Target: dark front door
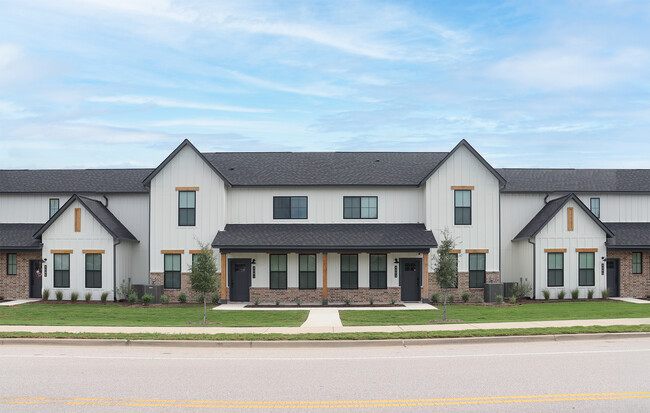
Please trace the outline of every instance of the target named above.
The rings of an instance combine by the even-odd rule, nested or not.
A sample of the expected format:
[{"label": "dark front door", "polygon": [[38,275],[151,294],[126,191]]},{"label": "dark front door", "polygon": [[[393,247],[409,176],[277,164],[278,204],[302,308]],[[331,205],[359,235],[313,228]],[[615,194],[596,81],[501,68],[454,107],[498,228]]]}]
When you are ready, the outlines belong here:
[{"label": "dark front door", "polygon": [[40,260],[30,260],[29,265],[29,298],[42,298],[42,272],[41,267],[42,265]]},{"label": "dark front door", "polygon": [[249,288],[251,284],[251,259],[231,259],[229,262],[229,277],[230,301],[249,301]]},{"label": "dark front door", "polygon": [[401,301],[419,301],[421,297],[420,291],[421,281],[421,259],[410,259],[402,258],[400,261],[400,275],[401,297]]},{"label": "dark front door", "polygon": [[606,261],[607,271],[607,287],[609,290],[609,297],[618,297],[620,294],[619,288],[620,284],[619,265],[619,259],[609,259]]}]

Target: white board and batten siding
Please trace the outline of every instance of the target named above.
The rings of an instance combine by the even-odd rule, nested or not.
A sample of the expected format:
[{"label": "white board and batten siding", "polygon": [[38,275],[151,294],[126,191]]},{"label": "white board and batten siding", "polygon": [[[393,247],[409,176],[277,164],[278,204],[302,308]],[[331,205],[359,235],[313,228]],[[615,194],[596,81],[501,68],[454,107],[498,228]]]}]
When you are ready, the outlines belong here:
[{"label": "white board and batten siding", "polygon": [[[113,237],[106,230],[79,202],[75,201],[43,234],[42,238],[43,244],[43,258],[47,260],[47,276],[42,279],[43,289],[49,289],[52,300],[55,291],[62,291],[64,300],[70,299],[71,292],[78,292],[81,300],[87,292],[92,292],[92,300],[99,300],[102,292],[106,291],[110,292],[109,299],[113,299]],[[102,288],[85,289],[85,257],[84,250],[103,250],[102,259]],[[70,288],[54,288],[54,255],[51,250],[72,250],[70,257]],[[75,208],[81,208],[81,232],[75,232]],[[128,266],[124,266],[124,271],[129,271]],[[124,273],[119,275],[124,278]]]},{"label": "white board and batten siding", "polygon": [[[424,223],[425,216],[424,199],[424,193],[421,188],[379,187],[361,187],[357,188],[341,187],[318,188],[310,187],[275,187],[273,188],[229,188],[227,199],[228,211],[227,218],[229,224],[272,223],[288,223],[292,224],[307,223]],[[308,210],[307,219],[273,219],[273,198],[279,196],[306,196],[308,200]],[[376,196],[378,201],[377,219],[343,219],[343,198],[347,196]]]},{"label": "white board and batten siding", "polygon": [[59,206],[62,207],[72,194],[0,194],[0,223],[44,223],[48,221],[49,217],[49,199],[59,199]]},{"label": "white board and batten siding", "polygon": [[[593,289],[596,297],[601,297],[601,292],[606,286],[606,274],[603,270],[603,259],[606,255],[606,234],[598,224],[592,219],[587,214],[575,201],[571,200],[559,211],[537,235],[534,241],[536,245],[536,268],[537,288],[535,292],[536,299],[543,298],[542,290],[548,288],[551,292],[551,298],[557,298],[557,291],[563,289],[567,297],[571,297],[569,292],[577,287],[580,292],[579,298],[586,298],[589,289]],[[547,249],[566,249],[564,256],[564,287],[547,287],[548,282],[547,271]],[[579,286],[578,276],[579,272],[579,254],[575,249],[598,249],[594,254],[594,286]],[[568,208],[573,208],[574,214],[574,222],[573,231],[568,231]],[[528,248],[533,248],[524,240],[517,243],[528,244]]]},{"label": "white board and batten siding", "polygon": [[[500,181],[466,148],[461,146],[427,181],[425,185],[426,225],[428,229],[432,230],[439,244],[442,239],[442,233],[445,229],[449,230],[456,243],[456,248],[462,250],[459,259],[459,272],[468,272],[469,259],[465,249],[488,249],[486,256],[486,271],[491,272],[499,271],[499,201]],[[471,225],[454,225],[454,186],[471,186],[475,188],[471,192]]]},{"label": "white board and batten siding", "polygon": [[600,218],[602,222],[650,222],[650,195],[646,194],[637,194],[596,193],[592,194],[579,194],[578,197],[586,206],[590,208],[590,198],[600,198]]},{"label": "white board and batten siding", "polygon": [[[151,229],[150,272],[164,272],[164,263],[163,250],[184,250],[181,260],[181,271],[187,272],[191,263],[190,249],[199,249],[199,242],[210,245],[218,231],[224,229],[226,213],[226,197],[225,182],[189,147],[185,147],[165,165],[151,181]],[[200,188],[196,193],[196,219],[195,226],[178,226],[179,193],[175,188],[195,188]],[[220,260],[217,255],[217,265],[220,266]]]}]

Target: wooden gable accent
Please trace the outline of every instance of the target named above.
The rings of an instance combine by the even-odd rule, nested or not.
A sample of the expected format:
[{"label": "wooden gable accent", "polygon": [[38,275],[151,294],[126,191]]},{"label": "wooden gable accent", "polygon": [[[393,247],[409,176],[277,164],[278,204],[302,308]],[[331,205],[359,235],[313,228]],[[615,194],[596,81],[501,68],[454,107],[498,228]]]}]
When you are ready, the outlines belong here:
[{"label": "wooden gable accent", "polygon": [[568,207],[567,210],[567,230],[570,231],[574,231],[574,208],[572,207]]},{"label": "wooden gable accent", "polygon": [[81,208],[75,208],[75,224],[74,231],[77,232],[81,232]]}]

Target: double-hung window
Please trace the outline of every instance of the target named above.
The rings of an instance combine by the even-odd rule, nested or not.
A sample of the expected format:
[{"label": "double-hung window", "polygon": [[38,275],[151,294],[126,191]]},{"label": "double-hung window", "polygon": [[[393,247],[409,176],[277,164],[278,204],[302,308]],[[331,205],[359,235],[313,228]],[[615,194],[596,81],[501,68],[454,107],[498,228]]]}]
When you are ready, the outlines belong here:
[{"label": "double-hung window", "polygon": [[17,273],[17,254],[13,253],[9,253],[8,255],[7,253],[7,275],[16,275]]},{"label": "double-hung window", "polygon": [[579,286],[595,286],[595,254],[592,252],[579,252]]},{"label": "double-hung window", "polygon": [[358,289],[358,255],[354,254],[342,254],[340,257],[340,265],[341,289]]},{"label": "double-hung window", "polygon": [[562,287],[564,284],[563,279],[564,269],[563,271],[564,263],[564,253],[548,253],[547,258],[547,287]]},{"label": "double-hung window", "polygon": [[370,254],[370,289],[387,289],[387,255],[383,254]]},{"label": "double-hung window", "polygon": [[454,190],[454,197],[455,217],[454,221],[455,225],[471,225],[471,190]]},{"label": "double-hung window", "polygon": [[70,254],[64,253],[61,254],[57,253],[54,256],[54,288],[70,288]]},{"label": "double-hung window", "polygon": [[600,198],[590,198],[590,209],[593,214],[597,217],[600,218]]},{"label": "double-hung window", "polygon": [[196,191],[179,191],[179,204],[178,226],[196,226]]},{"label": "double-hung window", "polygon": [[633,252],[632,255],[632,273],[635,274],[641,274],[642,272],[642,253],[640,252]]},{"label": "double-hung window", "polygon": [[378,199],[376,196],[350,197],[346,196],[343,199],[343,206],[344,210],[343,217],[345,219],[377,219]]},{"label": "double-hung window", "polygon": [[164,289],[181,289],[181,254],[164,254]]},{"label": "double-hung window", "polygon": [[51,198],[53,199],[49,199],[49,218],[51,218],[59,209],[59,199],[57,198]]},{"label": "double-hung window", "polygon": [[449,254],[452,258],[453,261],[454,259],[456,270],[456,276],[454,284],[452,287],[453,288],[458,288],[458,253],[451,253]]},{"label": "double-hung window", "polygon": [[90,253],[85,256],[86,265],[85,272],[85,284],[86,288],[102,288],[102,255],[97,253]]},{"label": "double-hung window", "polygon": [[299,289],[316,289],[316,254],[299,254]]},{"label": "double-hung window", "polygon": [[483,288],[485,284],[486,273],[485,270],[485,259],[486,255],[483,253],[469,253],[469,288]]},{"label": "double-hung window", "polygon": [[291,197],[282,196],[282,197],[273,197],[273,219],[307,219],[308,215],[307,210],[307,196],[289,196]]},{"label": "double-hung window", "polygon": [[270,289],[287,289],[287,254],[270,254]]}]

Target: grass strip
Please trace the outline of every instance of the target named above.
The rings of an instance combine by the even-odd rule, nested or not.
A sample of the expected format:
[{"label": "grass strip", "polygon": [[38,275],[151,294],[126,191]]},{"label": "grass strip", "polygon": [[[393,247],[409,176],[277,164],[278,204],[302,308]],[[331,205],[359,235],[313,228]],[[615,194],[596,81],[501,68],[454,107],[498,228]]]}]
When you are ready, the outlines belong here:
[{"label": "grass strip", "polygon": [[234,334],[217,333],[213,334],[173,334],[151,333],[75,333],[59,332],[43,333],[21,332],[0,332],[0,338],[43,338],[66,339],[111,339],[134,340],[207,340],[230,341],[255,341],[306,340],[369,340],[402,339],[452,338],[473,337],[526,336],[566,334],[641,332],[650,332],[650,325],[638,325],[634,326],[620,325],[612,326],[587,326],[565,327],[503,329],[448,331],[381,332],[337,333],[270,334],[254,334],[250,333]]}]

